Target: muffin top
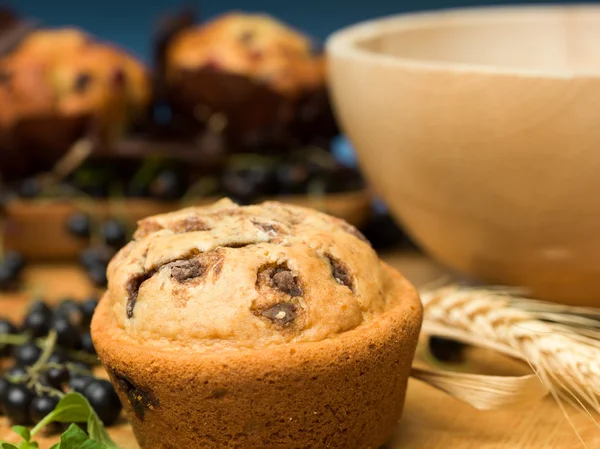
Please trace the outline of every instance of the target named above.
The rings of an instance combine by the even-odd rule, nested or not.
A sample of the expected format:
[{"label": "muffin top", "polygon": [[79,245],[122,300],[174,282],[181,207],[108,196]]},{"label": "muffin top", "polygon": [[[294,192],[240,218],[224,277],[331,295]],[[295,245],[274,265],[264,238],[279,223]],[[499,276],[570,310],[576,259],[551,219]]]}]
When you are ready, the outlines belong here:
[{"label": "muffin top", "polygon": [[26,37],[14,51],[0,59],[0,115],[0,126],[9,127],[20,120],[38,116],[59,115],[69,116],[88,115],[96,117],[100,121],[121,124],[132,118],[144,108],[149,98],[149,84],[146,72],[142,64],[119,48],[95,41],[81,31],[69,28],[62,29],[37,30]]},{"label": "muffin top", "polygon": [[170,82],[176,82],[178,73],[187,70],[206,69],[245,76],[264,84],[283,95],[293,95],[307,89],[312,89],[324,84],[324,62],[322,57],[314,54],[311,42],[308,38],[268,16],[231,13],[220,17],[206,24],[184,30],[173,39],[167,51],[167,72]]},{"label": "muffin top", "polygon": [[105,300],[110,302],[115,325],[121,328],[128,339],[174,350],[190,348],[201,351],[217,347],[250,348],[288,342],[318,341],[357,327],[387,309],[382,268],[375,252],[355,228],[342,220],[308,209],[272,202],[251,206],[239,206],[225,199],[210,206],[190,208],[141,220],[133,240],[116,255],[108,267],[109,290]]}]

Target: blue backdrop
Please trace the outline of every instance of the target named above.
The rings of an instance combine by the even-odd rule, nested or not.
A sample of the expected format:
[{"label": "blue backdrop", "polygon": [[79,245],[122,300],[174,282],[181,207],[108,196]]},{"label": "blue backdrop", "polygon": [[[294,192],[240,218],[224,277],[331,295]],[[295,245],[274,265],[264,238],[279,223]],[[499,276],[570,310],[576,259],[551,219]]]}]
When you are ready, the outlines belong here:
[{"label": "blue backdrop", "polygon": [[[200,1],[128,0],[28,0],[9,0],[8,3],[24,14],[32,16],[51,26],[75,24],[82,27],[97,35],[117,42],[138,54],[146,60],[149,55],[149,34],[157,18],[161,12],[172,10],[186,4],[194,5],[206,18],[230,10],[238,10],[268,12],[307,32],[320,39],[324,39],[331,32],[346,25],[359,21],[380,16],[410,11],[461,6],[474,6],[485,2],[470,0],[365,0],[360,1],[322,0],[306,0],[294,1],[278,0]],[[493,3],[498,4],[516,3],[501,0]],[[552,3],[547,1],[534,1],[526,3]]]}]

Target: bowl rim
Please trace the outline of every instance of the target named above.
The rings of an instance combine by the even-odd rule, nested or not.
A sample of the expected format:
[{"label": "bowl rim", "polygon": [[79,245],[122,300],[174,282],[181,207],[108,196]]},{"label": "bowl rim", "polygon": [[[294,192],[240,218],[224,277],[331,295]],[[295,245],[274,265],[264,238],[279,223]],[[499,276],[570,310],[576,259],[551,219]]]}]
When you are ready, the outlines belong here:
[{"label": "bowl rim", "polygon": [[485,22],[490,23],[511,20],[518,21],[535,19],[540,21],[548,17],[555,17],[558,13],[584,15],[591,12],[600,17],[600,4],[575,3],[571,4],[514,5],[510,6],[486,6],[442,9],[386,16],[357,23],[333,32],[326,38],[325,49],[329,59],[341,59],[359,61],[370,65],[432,72],[450,72],[466,74],[470,73],[497,76],[567,80],[586,78],[600,78],[600,70],[538,69],[519,68],[489,64],[418,59],[375,52],[361,47],[360,43],[379,36],[442,24],[463,25]]}]

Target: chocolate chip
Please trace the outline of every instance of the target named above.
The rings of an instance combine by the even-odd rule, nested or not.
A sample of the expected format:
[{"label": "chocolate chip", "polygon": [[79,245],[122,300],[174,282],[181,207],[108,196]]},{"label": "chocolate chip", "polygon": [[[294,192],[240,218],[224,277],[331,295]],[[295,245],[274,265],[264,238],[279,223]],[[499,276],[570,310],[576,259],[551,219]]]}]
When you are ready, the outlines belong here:
[{"label": "chocolate chip", "polygon": [[297,279],[289,269],[278,267],[272,276],[272,284],[274,288],[288,294],[293,297],[298,296],[302,296],[303,292],[298,283]]},{"label": "chocolate chip", "polygon": [[124,376],[113,371],[112,372],[112,376],[114,377],[117,388],[125,393],[132,407],[134,412],[138,419],[143,420],[147,409],[151,410],[155,410],[160,404],[159,400],[149,391],[145,388],[143,389],[135,385],[131,380]]},{"label": "chocolate chip", "polygon": [[181,283],[191,279],[197,278],[203,275],[205,271],[205,267],[204,267],[199,259],[192,259],[190,260],[182,260],[173,262],[167,265],[170,269],[171,273],[171,277]]},{"label": "chocolate chip", "polygon": [[297,315],[296,310],[296,305],[289,303],[280,303],[259,312],[261,315],[279,325],[284,326],[294,321]]},{"label": "chocolate chip", "polygon": [[155,274],[156,270],[153,270],[133,277],[128,281],[127,288],[128,297],[126,307],[126,312],[127,318],[132,319],[135,306],[138,296],[141,285],[147,280]]},{"label": "chocolate chip", "polygon": [[207,231],[211,229],[211,227],[194,215],[183,219],[175,223],[172,228],[174,232],[178,233],[182,233],[202,231]]},{"label": "chocolate chip", "polygon": [[303,291],[298,280],[286,264],[281,264],[277,265],[273,264],[269,264],[260,268],[257,275],[256,287],[259,289],[263,286],[267,286],[293,297],[303,296]]},{"label": "chocolate chip", "polygon": [[81,93],[88,89],[93,79],[91,75],[88,73],[84,72],[79,74],[78,75],[75,80],[74,85],[73,87],[76,92]]},{"label": "chocolate chip", "polygon": [[326,257],[330,264],[333,278],[341,285],[348,287],[352,291],[354,291],[353,279],[346,264],[340,260],[329,254],[326,254]]}]

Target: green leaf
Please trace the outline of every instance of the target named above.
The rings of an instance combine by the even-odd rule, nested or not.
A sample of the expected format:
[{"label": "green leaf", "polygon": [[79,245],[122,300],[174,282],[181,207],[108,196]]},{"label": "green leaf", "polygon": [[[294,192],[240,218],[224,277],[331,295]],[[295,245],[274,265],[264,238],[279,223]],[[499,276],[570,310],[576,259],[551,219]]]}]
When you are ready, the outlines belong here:
[{"label": "green leaf", "polygon": [[61,447],[60,443],[58,443],[54,444],[54,445],[49,448],[51,449],[60,449]]},{"label": "green leaf", "polygon": [[17,425],[10,428],[16,433],[20,435],[25,441],[29,442],[31,438],[30,430],[26,427]]},{"label": "green leaf", "polygon": [[33,441],[24,441],[20,443],[18,447],[20,449],[38,449],[39,447],[38,443]]},{"label": "green leaf", "polygon": [[77,422],[86,422],[93,411],[92,408],[86,399],[80,394],[75,392],[71,392],[64,396],[58,403],[55,409],[47,415],[32,429],[31,434],[36,435],[39,431],[52,422],[70,423]]},{"label": "green leaf", "polygon": [[2,443],[2,449],[19,449],[15,445],[8,443],[4,442],[6,443]]},{"label": "green leaf", "polygon": [[81,448],[84,443],[88,440],[87,434],[75,424],[71,424],[67,430],[60,436],[60,449],[76,449]]},{"label": "green leaf", "polygon": [[87,430],[89,435],[91,439],[103,444],[107,449],[119,449],[118,447],[110,437],[105,428],[102,422],[93,409],[88,418],[87,425]]}]

